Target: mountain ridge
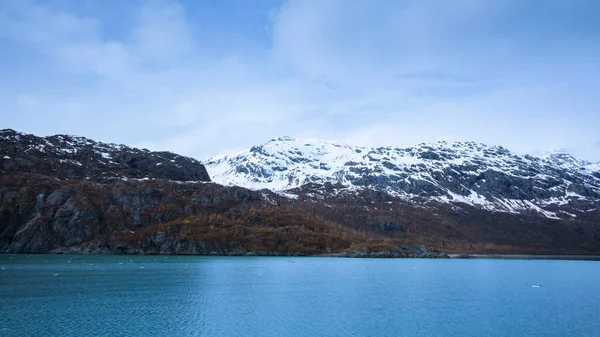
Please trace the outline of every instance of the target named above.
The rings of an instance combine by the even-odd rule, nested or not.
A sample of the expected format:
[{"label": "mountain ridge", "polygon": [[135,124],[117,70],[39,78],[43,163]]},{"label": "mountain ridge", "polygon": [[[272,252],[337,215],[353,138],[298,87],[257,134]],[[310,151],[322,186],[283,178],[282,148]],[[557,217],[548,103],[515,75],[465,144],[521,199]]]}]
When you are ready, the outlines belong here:
[{"label": "mountain ridge", "polygon": [[31,134],[23,133],[10,129],[0,130],[0,171],[9,172],[27,172],[51,175],[59,179],[85,179],[95,181],[100,181],[114,179],[151,179],[155,178],[179,181],[211,181],[206,169],[198,160],[192,158],[178,155],[171,152],[155,152],[144,149],[139,149],[120,144],[98,142],[84,137],[62,134],[45,137],[41,137]]},{"label": "mountain ridge", "polygon": [[[461,202],[494,211],[535,211],[545,216],[555,218],[573,214],[574,207],[564,207],[573,201],[578,202],[577,211],[587,211],[595,208],[600,197],[600,177],[595,172],[596,164],[580,161],[563,152],[540,157],[516,154],[501,146],[491,146],[474,142],[444,142],[426,143],[405,147],[363,147],[322,140],[281,137],[243,151],[205,160],[205,164],[215,181],[225,185],[236,185],[258,190],[263,188],[284,192],[311,183],[325,183],[340,184],[349,188],[375,188],[405,200],[423,197],[443,202]],[[562,213],[558,214],[555,205],[559,208]]]},{"label": "mountain ridge", "polygon": [[[301,143],[302,151],[281,146],[298,141],[289,138],[274,139],[273,148],[257,146],[232,157],[245,160],[248,154],[255,161],[241,161],[235,170],[255,177],[258,188],[275,173],[284,176],[287,189],[276,193],[262,188],[253,190],[236,186],[224,186],[208,176],[216,171],[194,159],[167,152],[157,152],[98,142],[81,137],[61,135],[42,137],[4,130],[0,134],[0,253],[176,254],[215,255],[323,255],[369,257],[447,257],[445,253],[490,254],[600,254],[600,210],[594,195],[595,177],[587,167],[581,172],[513,155],[504,148],[464,142],[448,149],[447,143],[435,147],[424,145],[409,150],[392,147],[369,149],[331,143],[317,144]],[[541,184],[518,176],[545,167],[547,175],[541,181],[562,189],[561,181],[569,181],[567,192],[574,193],[566,200],[558,199],[545,206],[534,200],[520,200],[527,208],[504,197],[527,192]],[[476,182],[483,187],[480,177],[495,183],[477,191],[476,198],[488,198],[485,193],[494,193],[510,210],[498,211],[473,203],[457,202]],[[307,168],[303,176],[288,178],[289,171]],[[556,192],[550,185],[545,193],[549,196]],[[523,161],[519,165],[509,166],[515,160]],[[506,173],[497,169],[506,165]]]}]

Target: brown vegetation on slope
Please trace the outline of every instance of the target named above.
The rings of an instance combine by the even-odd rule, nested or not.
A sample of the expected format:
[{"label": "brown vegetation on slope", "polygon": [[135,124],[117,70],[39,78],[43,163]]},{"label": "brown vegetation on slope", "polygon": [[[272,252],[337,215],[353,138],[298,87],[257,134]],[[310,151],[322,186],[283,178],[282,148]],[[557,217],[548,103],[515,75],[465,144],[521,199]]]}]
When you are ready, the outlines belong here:
[{"label": "brown vegetation on slope", "polygon": [[120,181],[108,184],[103,184],[86,181],[59,181],[53,178],[31,174],[5,174],[0,179],[0,246],[4,252],[22,253],[65,252],[95,252],[179,254],[227,254],[302,255],[344,252],[354,246],[376,252],[382,250],[408,254],[409,241],[378,237],[373,230],[348,227],[294,205],[267,200],[258,193],[237,187],[225,187],[210,183],[185,184],[166,181]]},{"label": "brown vegetation on slope", "polygon": [[302,255],[336,253],[352,251],[375,252],[393,252],[400,256],[423,254],[420,245],[453,253],[554,254],[600,254],[600,226],[591,213],[587,219],[568,221],[547,219],[539,216],[488,212],[474,208],[432,203],[425,206],[390,199],[384,195],[341,195],[317,201],[302,195],[299,201],[287,199],[268,192],[258,192],[236,187],[225,187],[210,183],[179,183],[162,180],[99,183],[82,180],[60,181],[50,177],[25,173],[0,175],[0,251],[19,253],[70,252],[174,254],[225,254]]},{"label": "brown vegetation on slope", "polygon": [[350,193],[334,193],[322,195],[318,198],[311,197],[313,190],[304,191],[301,189],[294,192],[301,194],[299,200],[292,203],[310,213],[322,215],[327,219],[360,233],[365,233],[374,239],[381,238],[417,242],[431,248],[438,248],[447,253],[502,254],[569,254],[596,255],[600,254],[600,210],[578,214],[577,218],[566,220],[552,219],[536,214],[519,214],[487,211],[464,204],[451,204],[431,202],[416,203],[396,199],[384,193],[370,190]]}]

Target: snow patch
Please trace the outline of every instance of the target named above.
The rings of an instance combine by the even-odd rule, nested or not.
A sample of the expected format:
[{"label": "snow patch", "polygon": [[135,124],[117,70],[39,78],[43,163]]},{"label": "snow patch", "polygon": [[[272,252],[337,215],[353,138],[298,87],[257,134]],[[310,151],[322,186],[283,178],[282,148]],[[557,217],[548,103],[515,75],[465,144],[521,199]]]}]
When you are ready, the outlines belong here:
[{"label": "snow patch", "polygon": [[296,200],[300,197],[298,195],[291,193],[280,191],[276,191],[278,192],[273,192],[281,196],[285,197],[289,199],[293,199]]},{"label": "snow patch", "polygon": [[68,159],[59,159],[60,164],[61,163],[65,163],[72,164],[79,166],[83,166],[79,161]]}]

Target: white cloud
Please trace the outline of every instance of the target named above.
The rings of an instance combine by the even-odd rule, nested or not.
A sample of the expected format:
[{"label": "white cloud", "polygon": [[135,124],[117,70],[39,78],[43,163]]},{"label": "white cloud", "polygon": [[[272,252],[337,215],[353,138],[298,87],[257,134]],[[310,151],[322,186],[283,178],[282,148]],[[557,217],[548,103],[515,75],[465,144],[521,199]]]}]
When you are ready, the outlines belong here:
[{"label": "white cloud", "polygon": [[[42,58],[51,58],[56,75],[30,74],[30,81],[44,84],[22,90],[0,80],[4,93],[0,98],[0,105],[17,112],[10,116],[10,127],[41,133],[75,133],[105,141],[142,145],[149,148],[177,152],[202,159],[232,149],[247,147],[281,135],[336,139],[364,145],[405,145],[434,140],[472,140],[503,145],[522,154],[556,146],[572,149],[579,157],[600,160],[600,149],[591,145],[597,138],[593,125],[600,125],[597,109],[600,102],[588,89],[598,85],[599,66],[593,57],[599,52],[582,41],[577,49],[556,52],[562,38],[558,36],[543,53],[531,48],[523,27],[506,28],[510,1],[380,1],[289,1],[272,16],[271,47],[258,53],[233,55],[224,50],[218,58],[198,42],[208,23],[192,19],[184,6],[175,1],[155,0],[134,9],[126,19],[128,29],[119,36],[105,34],[108,22],[32,2],[13,2],[0,11],[1,36],[32,50]],[[40,88],[57,87],[51,92]]]},{"label": "white cloud", "polygon": [[141,61],[154,61],[152,65],[156,65],[156,62],[164,64],[171,64],[173,60],[188,56],[194,51],[194,43],[192,33],[186,17],[184,8],[179,3],[165,0],[153,0],[143,3],[142,7],[138,10],[134,19],[134,28],[131,33],[132,47],[137,55],[143,56]]}]

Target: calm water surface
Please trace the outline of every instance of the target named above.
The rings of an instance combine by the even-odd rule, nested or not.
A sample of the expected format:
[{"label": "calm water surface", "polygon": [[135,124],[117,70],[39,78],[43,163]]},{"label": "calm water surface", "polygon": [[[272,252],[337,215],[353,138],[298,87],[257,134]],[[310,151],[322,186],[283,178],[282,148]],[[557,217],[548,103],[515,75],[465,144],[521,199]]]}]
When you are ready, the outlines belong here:
[{"label": "calm water surface", "polygon": [[173,336],[436,336],[600,336],[600,262],[575,261],[482,260],[364,259],[319,258],[211,257],[20,255],[0,255],[0,336],[66,336],[87,335],[132,336],[164,335]]}]

